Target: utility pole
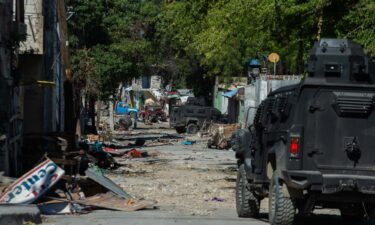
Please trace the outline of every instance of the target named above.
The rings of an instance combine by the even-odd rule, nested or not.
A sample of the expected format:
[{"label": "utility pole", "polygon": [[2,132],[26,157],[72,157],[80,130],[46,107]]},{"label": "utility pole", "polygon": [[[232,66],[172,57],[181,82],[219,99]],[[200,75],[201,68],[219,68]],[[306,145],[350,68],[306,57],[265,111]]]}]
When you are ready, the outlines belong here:
[{"label": "utility pole", "polygon": [[75,113],[74,88],[68,49],[69,44],[68,40],[67,23],[65,4],[65,0],[57,0],[57,12],[59,27],[60,50],[61,58],[61,63],[63,78],[61,85],[64,89],[60,92],[64,100],[61,103],[61,115],[63,115],[61,119],[61,123],[62,131],[68,135],[68,151],[75,146],[75,139],[77,120]]}]

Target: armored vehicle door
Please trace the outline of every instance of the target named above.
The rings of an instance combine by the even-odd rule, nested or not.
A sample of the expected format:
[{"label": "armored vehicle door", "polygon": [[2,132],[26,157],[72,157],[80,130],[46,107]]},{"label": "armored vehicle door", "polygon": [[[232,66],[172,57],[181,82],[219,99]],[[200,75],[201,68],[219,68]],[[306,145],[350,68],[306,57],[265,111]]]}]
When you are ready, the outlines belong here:
[{"label": "armored vehicle door", "polygon": [[301,121],[305,115],[304,141],[303,164],[304,169],[320,170],[325,173],[362,174],[375,174],[375,159],[374,155],[375,147],[375,121],[374,104],[375,90],[374,86],[362,87],[337,87],[328,85],[321,87],[303,86],[300,99],[308,99],[306,102],[297,106]]}]

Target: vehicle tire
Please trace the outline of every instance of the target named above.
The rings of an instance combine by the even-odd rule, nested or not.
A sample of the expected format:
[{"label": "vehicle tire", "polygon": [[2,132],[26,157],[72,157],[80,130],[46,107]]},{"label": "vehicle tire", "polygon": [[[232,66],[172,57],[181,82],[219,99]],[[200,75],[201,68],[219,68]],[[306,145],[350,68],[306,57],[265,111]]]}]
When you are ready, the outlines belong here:
[{"label": "vehicle tire", "polygon": [[294,221],[295,213],[295,209],[294,205],[292,201],[289,197],[284,196],[282,188],[282,185],[276,174],[274,173],[271,180],[269,191],[269,221],[271,225],[292,225]]},{"label": "vehicle tire", "polygon": [[243,164],[242,163],[239,167],[237,174],[236,187],[236,207],[237,213],[239,217],[251,217],[253,218],[258,216],[260,207],[260,200],[255,196],[251,190],[249,190],[248,183],[248,179],[247,181],[245,169]]},{"label": "vehicle tire", "polygon": [[188,125],[186,129],[186,132],[189,134],[194,134],[198,133],[199,129],[199,128],[196,124],[192,123],[188,124]]},{"label": "vehicle tire", "polygon": [[175,129],[178,134],[181,134],[186,132],[186,128],[184,127],[176,127]]}]

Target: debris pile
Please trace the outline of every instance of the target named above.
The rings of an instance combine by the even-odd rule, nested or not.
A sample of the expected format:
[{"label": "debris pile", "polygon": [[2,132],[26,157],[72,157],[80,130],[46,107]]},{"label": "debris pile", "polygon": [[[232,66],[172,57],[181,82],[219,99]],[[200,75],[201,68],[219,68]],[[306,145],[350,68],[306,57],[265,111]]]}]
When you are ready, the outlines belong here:
[{"label": "debris pile", "polygon": [[105,137],[106,134],[100,135],[89,135],[83,136],[78,141],[76,151],[67,151],[67,141],[61,137],[56,138],[56,142],[60,149],[57,153],[45,155],[42,162],[18,179],[14,180],[4,178],[0,184],[2,191],[0,198],[0,203],[7,204],[37,204],[42,214],[50,215],[55,214],[87,213],[97,209],[105,209],[127,211],[132,211],[155,207],[157,201],[141,200],[135,198],[113,182],[106,176],[110,171],[114,171],[120,167],[128,167],[129,161],[125,164],[119,164],[116,160],[151,157],[147,151],[139,149],[143,147],[150,147],[173,144],[183,140],[183,136],[163,133],[153,133],[135,132],[127,131],[126,133],[116,132],[116,135]]},{"label": "debris pile", "polygon": [[[66,146],[66,141],[60,137],[62,156],[59,158],[49,158],[45,155],[43,161],[21,177],[10,184],[1,183],[3,189],[0,198],[0,204],[37,204],[42,214],[50,215],[55,214],[87,213],[97,209],[106,209],[126,211],[132,211],[149,208],[155,208],[156,201],[138,200],[129,194],[105,176],[106,171],[119,167],[112,155],[116,150],[112,148],[104,146],[103,142],[99,141],[99,136],[90,135],[84,140],[79,143],[80,150],[77,152],[65,152]],[[148,152],[141,152],[134,148],[122,153],[128,157],[146,157]]]},{"label": "debris pile", "polygon": [[207,146],[209,148],[225,149],[229,149],[231,147],[230,140],[231,137],[234,132],[238,129],[240,129],[240,125],[238,124],[218,124],[214,123],[213,125],[212,123],[208,129],[208,134],[210,138],[208,139]]}]

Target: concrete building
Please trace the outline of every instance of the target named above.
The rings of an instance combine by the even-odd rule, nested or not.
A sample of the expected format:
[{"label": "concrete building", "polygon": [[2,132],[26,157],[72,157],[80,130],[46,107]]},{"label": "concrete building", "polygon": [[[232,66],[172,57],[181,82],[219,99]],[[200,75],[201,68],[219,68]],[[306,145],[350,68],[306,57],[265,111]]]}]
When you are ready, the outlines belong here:
[{"label": "concrete building", "polygon": [[[75,115],[73,86],[69,64],[67,35],[64,0],[2,0],[0,4],[0,40],[9,45],[10,41],[20,48],[10,47],[6,48],[0,45],[0,63],[4,69],[0,73],[0,79],[7,81],[5,89],[1,88],[0,101],[4,107],[0,107],[0,113],[7,114],[6,120],[2,115],[0,124],[8,123],[8,129],[0,128],[0,137],[5,134],[5,139],[3,146],[3,157],[5,164],[4,170],[10,175],[19,175],[33,167],[36,162],[40,160],[45,153],[51,153],[57,148],[56,141],[57,136],[67,138],[71,147],[73,144],[76,124]],[[7,24],[11,24],[12,18],[15,18],[12,27],[12,32],[8,31]],[[0,80],[0,85],[5,85]],[[10,53],[18,53],[13,55]]]},{"label": "concrete building", "polygon": [[13,149],[18,149],[22,142],[20,125],[21,123],[19,103],[23,100],[20,95],[21,91],[18,85],[20,81],[18,70],[18,60],[17,47],[20,41],[24,40],[25,34],[24,14],[23,5],[23,0],[2,0],[0,3],[0,169],[9,171],[10,165],[10,161],[14,161],[18,154],[18,152]]},{"label": "concrete building", "polygon": [[162,77],[158,75],[145,75],[138,78],[133,78],[132,83],[131,85],[133,90],[148,89],[161,89],[162,87]]},{"label": "concrete building", "polygon": [[267,96],[270,92],[283,86],[295,84],[301,81],[302,76],[279,75],[275,76],[271,75],[263,75],[256,78],[252,84],[247,84],[245,81],[232,83],[217,82],[214,89],[214,106],[224,114],[228,114],[229,123],[240,123],[243,128],[247,123],[252,123],[257,107]]}]

